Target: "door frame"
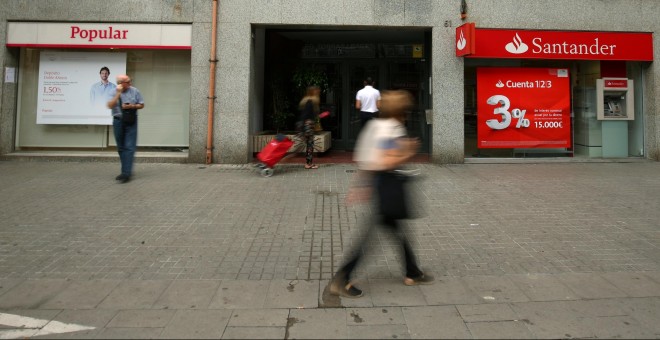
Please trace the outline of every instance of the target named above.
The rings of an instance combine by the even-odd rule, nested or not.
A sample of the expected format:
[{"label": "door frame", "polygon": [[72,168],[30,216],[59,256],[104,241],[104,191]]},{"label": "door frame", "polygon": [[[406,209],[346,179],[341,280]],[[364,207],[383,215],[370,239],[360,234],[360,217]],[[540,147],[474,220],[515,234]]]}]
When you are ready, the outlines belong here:
[{"label": "door frame", "polygon": [[[352,70],[359,67],[375,66],[375,71],[366,73],[359,76],[363,78],[370,75],[375,81],[375,88],[383,91],[391,83],[390,65],[398,63],[415,63],[420,62],[409,59],[387,58],[380,59],[339,59],[307,60],[303,63],[316,64],[335,64],[341,78],[335,89],[339,91],[339,97],[340,103],[336,103],[337,110],[336,114],[341,116],[337,128],[341,130],[341,138],[335,135],[332,136],[332,144],[334,148],[341,150],[352,151],[354,147],[359,129],[359,112],[355,107],[355,98],[357,91],[363,88],[363,86],[353,87]],[[417,114],[424,115],[424,111],[431,108],[431,95],[429,91],[430,82],[429,66],[427,60],[421,64],[420,76],[418,80],[420,87],[420,98],[415,98],[418,110]],[[430,149],[432,128],[429,124],[419,128],[424,130],[418,137],[422,138],[420,152],[428,153]],[[363,79],[354,81],[361,83]]]}]

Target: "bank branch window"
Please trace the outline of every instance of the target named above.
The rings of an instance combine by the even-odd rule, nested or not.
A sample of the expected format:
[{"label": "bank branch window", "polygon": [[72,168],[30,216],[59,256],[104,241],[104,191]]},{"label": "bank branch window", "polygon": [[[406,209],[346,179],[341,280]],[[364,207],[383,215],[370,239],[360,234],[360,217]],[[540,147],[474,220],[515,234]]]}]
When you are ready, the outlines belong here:
[{"label": "bank branch window", "polygon": [[634,88],[643,84],[644,69],[653,61],[653,34],[649,32],[602,32],[480,28],[469,22],[456,28],[456,56],[465,58],[465,157],[558,157],[619,158],[644,156],[644,126],[643,89]]},{"label": "bank branch window", "polygon": [[603,77],[599,61],[562,62],[534,61],[468,61],[465,74],[465,158],[492,157],[516,158],[541,157],[610,158],[644,157],[643,90],[638,88],[643,82],[643,63],[627,62],[624,78]]},{"label": "bank branch window", "polygon": [[479,148],[527,148],[544,149],[571,148],[570,82],[568,69],[556,68],[494,68],[485,67],[477,69],[477,135]]},{"label": "bank branch window", "polygon": [[114,146],[110,110],[103,105],[102,90],[96,92],[92,87],[100,82],[103,72],[109,72],[108,81],[114,83],[117,75],[124,73],[131,75],[134,86],[140,90],[145,100],[145,108],[139,111],[138,147],[166,147],[187,148],[189,143],[190,84],[190,50],[66,50],[21,48],[19,76],[19,97],[16,144],[17,150],[52,149],[103,149]]}]

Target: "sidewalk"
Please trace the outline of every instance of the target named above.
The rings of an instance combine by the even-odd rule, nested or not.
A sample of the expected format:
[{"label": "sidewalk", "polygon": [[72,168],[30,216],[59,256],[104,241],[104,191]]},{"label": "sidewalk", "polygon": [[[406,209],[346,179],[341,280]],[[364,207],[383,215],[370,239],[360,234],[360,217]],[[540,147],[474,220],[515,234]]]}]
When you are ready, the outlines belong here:
[{"label": "sidewalk", "polygon": [[391,239],[379,234],[357,274],[365,296],[352,301],[327,294],[328,281],[360,234],[361,223],[369,213],[369,207],[346,207],[342,202],[355,167],[350,164],[323,164],[319,170],[304,170],[300,164],[283,164],[271,178],[262,178],[250,165],[137,164],[133,182],[117,184],[118,163],[0,161],[0,338],[322,338],[660,338],[660,180],[660,162],[442,165],[418,164],[424,174],[411,186],[423,217],[409,222],[409,229],[421,266],[437,277],[435,285],[410,287],[402,285],[401,261]]}]

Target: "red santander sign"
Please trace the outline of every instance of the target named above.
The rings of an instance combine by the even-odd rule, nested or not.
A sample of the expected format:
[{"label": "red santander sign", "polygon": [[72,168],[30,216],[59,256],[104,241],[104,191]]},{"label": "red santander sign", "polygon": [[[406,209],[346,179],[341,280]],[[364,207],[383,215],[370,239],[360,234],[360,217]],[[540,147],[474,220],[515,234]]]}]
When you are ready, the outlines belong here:
[{"label": "red santander sign", "polygon": [[628,79],[618,79],[604,78],[604,86],[607,88],[627,88],[628,86]]},{"label": "red santander sign", "polygon": [[501,58],[542,59],[589,60],[653,61],[653,40],[652,33],[628,32],[601,32],[567,31],[525,30],[475,28],[473,36],[473,53],[465,53],[457,47],[457,56],[463,55],[472,58]]},{"label": "red santander sign", "polygon": [[456,28],[456,56],[460,57],[469,55],[474,53],[474,45],[475,23],[466,23]]},{"label": "red santander sign", "polygon": [[483,67],[477,69],[477,135],[479,148],[571,148],[571,130],[569,73],[567,69],[543,68],[507,68]]}]

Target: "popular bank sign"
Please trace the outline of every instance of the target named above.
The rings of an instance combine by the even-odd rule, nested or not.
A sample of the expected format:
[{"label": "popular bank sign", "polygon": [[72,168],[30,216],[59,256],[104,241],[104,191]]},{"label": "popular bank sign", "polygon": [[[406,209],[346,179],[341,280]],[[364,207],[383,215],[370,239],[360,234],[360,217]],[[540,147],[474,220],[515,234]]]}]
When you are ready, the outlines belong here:
[{"label": "popular bank sign", "polygon": [[595,32],[573,31],[548,31],[474,28],[474,23],[467,23],[456,28],[456,55],[472,58],[501,58],[587,60],[653,61],[653,38],[651,33],[627,32]]},{"label": "popular bank sign", "polygon": [[10,47],[61,48],[108,49],[114,48],[131,49],[191,49],[192,26],[188,24],[140,24],[114,23],[62,23],[40,22],[10,22],[8,26],[7,41],[6,45]]}]

